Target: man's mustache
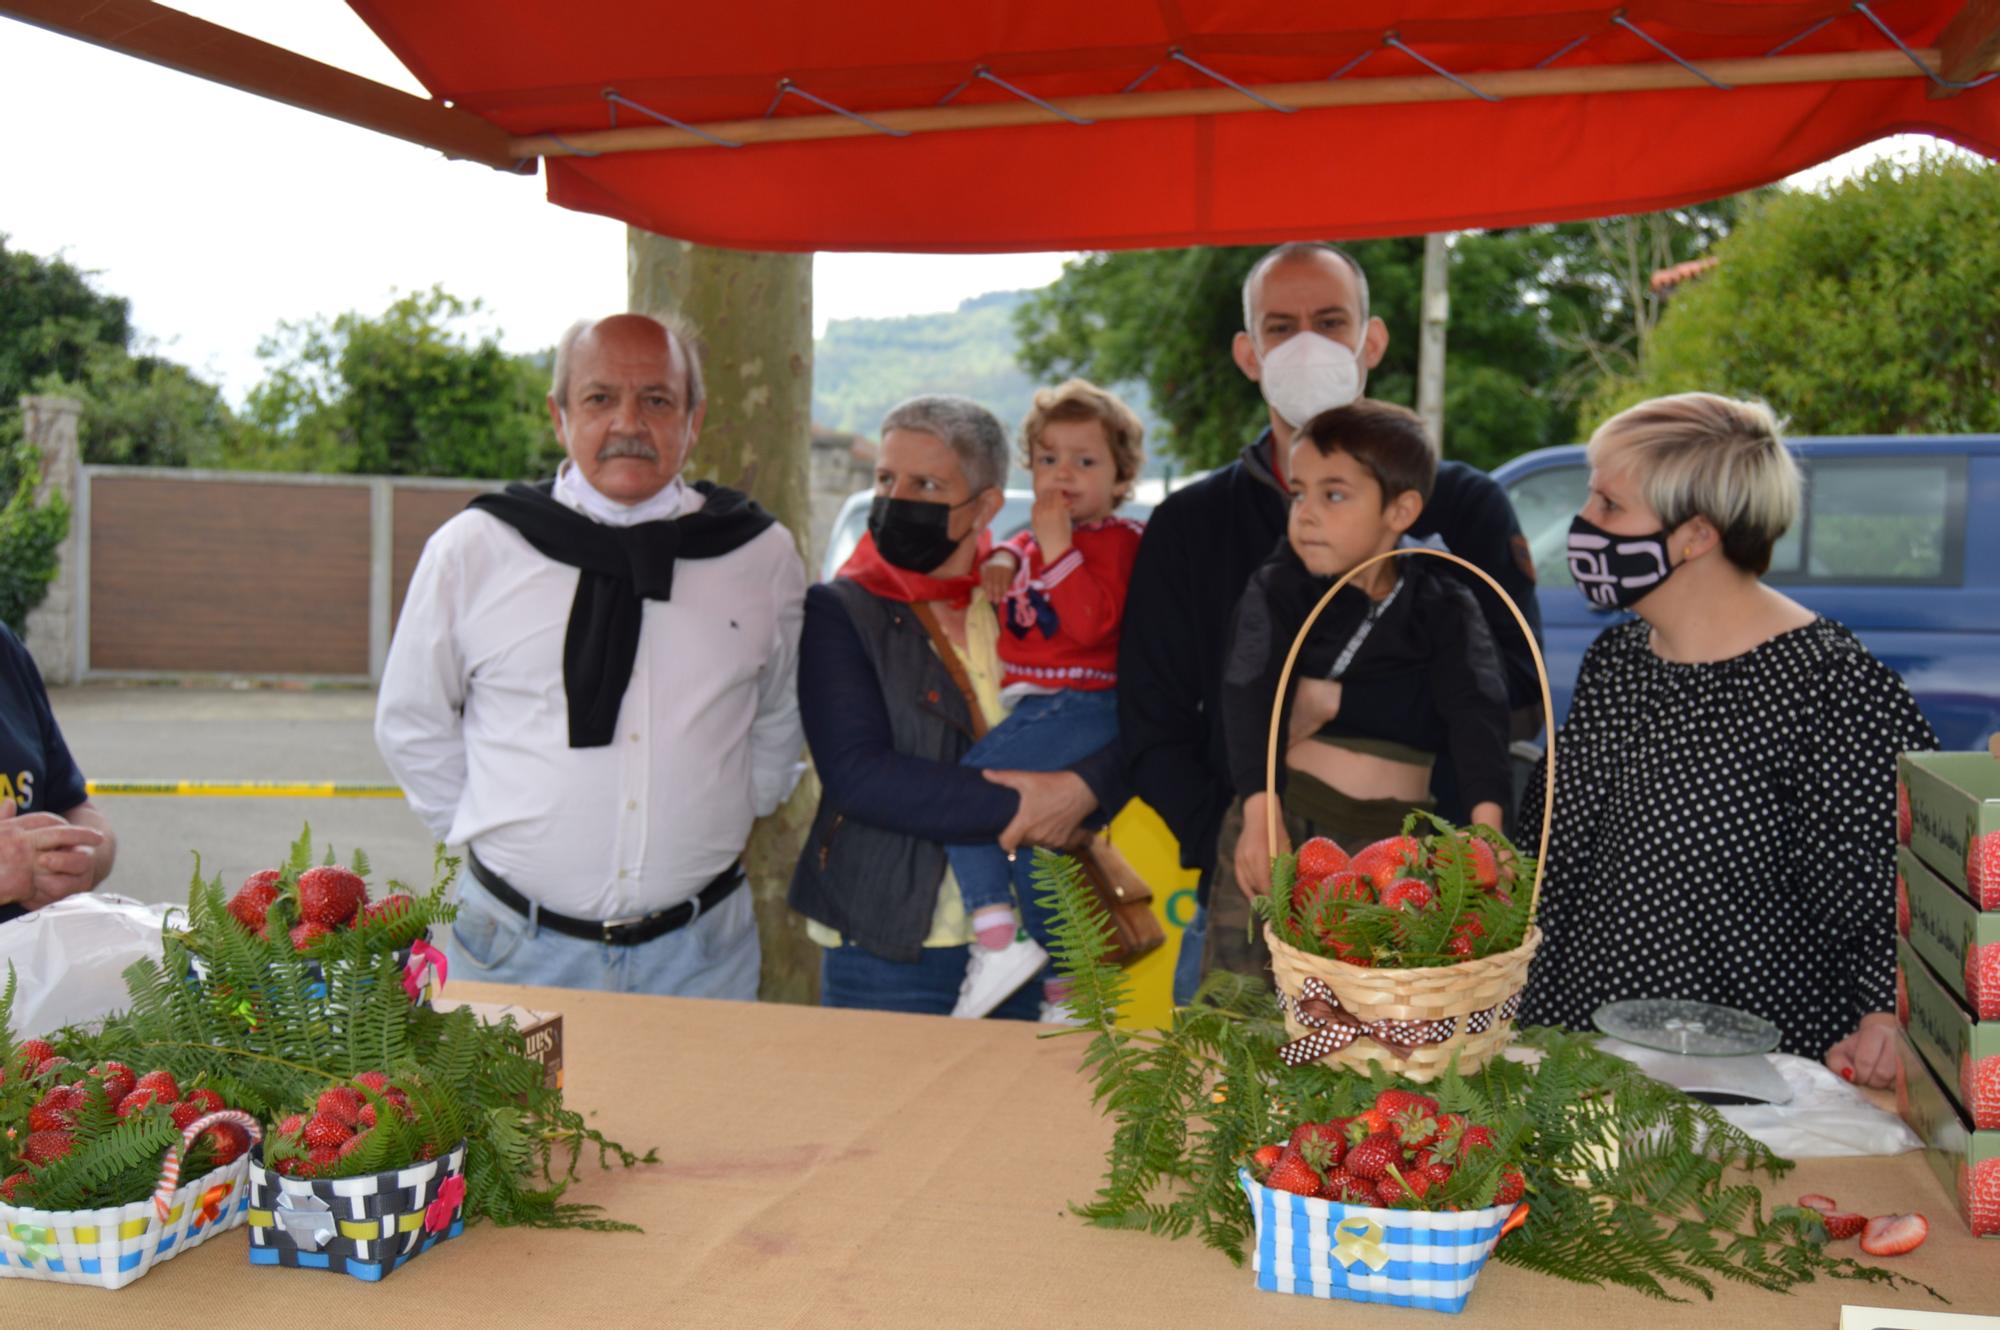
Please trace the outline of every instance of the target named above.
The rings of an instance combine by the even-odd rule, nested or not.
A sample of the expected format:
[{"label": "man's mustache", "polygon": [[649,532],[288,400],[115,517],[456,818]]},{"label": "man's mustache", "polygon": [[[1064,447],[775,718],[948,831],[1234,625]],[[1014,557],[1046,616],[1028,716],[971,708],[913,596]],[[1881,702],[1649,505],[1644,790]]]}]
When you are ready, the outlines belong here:
[{"label": "man's mustache", "polygon": [[634,458],[657,462],[660,457],[658,450],[642,437],[614,437],[608,439],[598,453],[599,462],[621,458]]}]

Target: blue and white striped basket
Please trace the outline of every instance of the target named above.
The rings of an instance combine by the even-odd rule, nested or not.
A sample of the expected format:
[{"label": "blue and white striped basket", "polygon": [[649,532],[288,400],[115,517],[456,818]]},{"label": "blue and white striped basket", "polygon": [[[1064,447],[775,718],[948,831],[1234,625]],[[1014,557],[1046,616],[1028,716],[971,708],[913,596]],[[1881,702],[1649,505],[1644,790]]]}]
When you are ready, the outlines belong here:
[{"label": "blue and white striped basket", "polygon": [[1359,1206],[1307,1197],[1261,1185],[1247,1171],[1239,1170],[1239,1180],[1251,1204],[1257,1228],[1253,1261],[1258,1287],[1269,1291],[1457,1313],[1461,1312],[1479,1274],[1519,1203],[1461,1212],[1430,1212]]}]

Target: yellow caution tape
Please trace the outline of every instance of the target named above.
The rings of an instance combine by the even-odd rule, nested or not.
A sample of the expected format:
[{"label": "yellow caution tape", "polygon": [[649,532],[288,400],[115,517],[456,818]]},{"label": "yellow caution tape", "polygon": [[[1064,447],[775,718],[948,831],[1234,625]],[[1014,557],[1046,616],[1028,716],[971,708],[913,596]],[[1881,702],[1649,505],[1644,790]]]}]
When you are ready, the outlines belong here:
[{"label": "yellow caution tape", "polygon": [[87,782],[87,792],[93,796],[159,796],[299,798],[304,797],[368,798],[403,798],[403,791],[397,785],[359,782],[263,781],[196,781],[94,780]]}]

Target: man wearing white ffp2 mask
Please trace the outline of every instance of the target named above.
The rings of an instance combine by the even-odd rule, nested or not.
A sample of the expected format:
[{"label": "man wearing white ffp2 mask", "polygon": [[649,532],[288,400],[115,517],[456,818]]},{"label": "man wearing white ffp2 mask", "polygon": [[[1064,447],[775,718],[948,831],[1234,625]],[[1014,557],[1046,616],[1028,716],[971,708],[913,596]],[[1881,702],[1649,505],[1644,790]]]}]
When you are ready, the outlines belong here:
[{"label": "man wearing white ffp2 mask", "polygon": [[[1134,791],[1161,815],[1179,842],[1182,865],[1203,870],[1197,897],[1205,904],[1185,934],[1174,986],[1179,1001],[1190,998],[1201,971],[1203,923],[1216,876],[1218,831],[1233,794],[1217,723],[1224,656],[1234,609],[1252,572],[1284,537],[1289,502],[1286,470],[1295,433],[1316,415],[1355,401],[1389,345],[1388,328],[1370,316],[1367,279],[1359,263],[1330,245],[1307,242],[1279,246],[1252,264],[1243,286],[1243,327],[1228,348],[1236,368],[1260,387],[1268,405],[1268,425],[1235,460],[1169,495],[1150,517],[1129,586],[1119,655],[1121,735]],[[1485,474],[1461,462],[1443,461],[1411,538],[1441,544],[1494,576],[1537,625],[1533,564],[1505,492]],[[1521,707],[1538,694],[1533,659],[1510,614],[1483,585],[1473,587],[1502,653],[1512,706]],[[1443,814],[1465,820],[1446,762],[1439,762],[1433,790]],[[1538,711],[1524,722],[1529,733],[1540,723]]]}]

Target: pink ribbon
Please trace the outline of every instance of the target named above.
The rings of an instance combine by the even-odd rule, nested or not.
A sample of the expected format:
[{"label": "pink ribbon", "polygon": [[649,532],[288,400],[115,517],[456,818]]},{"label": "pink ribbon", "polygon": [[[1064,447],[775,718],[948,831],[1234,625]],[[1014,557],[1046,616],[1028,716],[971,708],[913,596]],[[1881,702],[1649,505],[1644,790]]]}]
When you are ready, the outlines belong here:
[{"label": "pink ribbon", "polygon": [[448,976],[448,960],[443,952],[420,938],[413,941],[403,978],[403,985],[410,1001],[414,1003],[419,1000],[424,972],[428,970],[435,972],[437,989],[441,992]]},{"label": "pink ribbon", "polygon": [[449,1227],[452,1222],[454,1213],[464,1199],[465,1181],[462,1174],[456,1174],[449,1177],[441,1184],[437,1198],[426,1209],[424,1225],[427,1232],[439,1232]]}]

